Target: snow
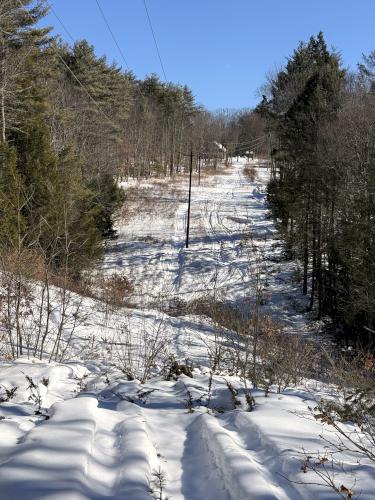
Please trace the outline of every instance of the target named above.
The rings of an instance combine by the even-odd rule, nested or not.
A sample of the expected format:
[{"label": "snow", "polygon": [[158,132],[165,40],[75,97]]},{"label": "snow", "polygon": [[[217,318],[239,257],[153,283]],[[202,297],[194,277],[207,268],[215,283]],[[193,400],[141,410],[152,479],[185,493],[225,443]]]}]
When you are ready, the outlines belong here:
[{"label": "snow", "polygon": [[214,144],[220,149],[225,152],[226,152],[226,148],[221,144],[215,141],[214,140]]},{"label": "snow", "polygon": [[[327,430],[309,415],[308,406],[330,389],[317,381],[305,381],[300,387],[288,389],[281,395],[271,391],[267,399],[261,390],[253,391],[256,403],[254,411],[247,411],[244,382],[227,370],[211,375],[210,352],[215,341],[227,342],[209,318],[195,314],[168,315],[168,306],[173,299],[201,301],[209,297],[227,301],[245,311],[251,302],[254,284],[253,270],[259,256],[265,257],[268,281],[264,313],[272,315],[291,331],[310,335],[306,318],[298,309],[303,307],[303,299],[290,278],[298,264],[281,262],[282,247],[265,203],[265,191],[269,173],[266,168],[257,168],[257,178],[251,182],[244,174],[243,159],[229,167],[222,167],[212,176],[203,175],[200,187],[194,176],[190,247],[185,249],[187,177],[183,175],[177,180],[128,181],[124,186],[128,193],[127,212],[118,222],[119,240],[109,243],[103,269],[106,273],[122,272],[133,281],[132,307],[116,309],[109,314],[92,299],[82,298],[82,313],[86,319],[76,328],[67,361],[50,363],[32,358],[0,362],[0,387],[18,387],[11,401],[0,404],[0,500],[56,500],[111,499],[147,500],[158,495],[155,472],[161,470],[166,476],[163,497],[175,500],[265,500],[334,499],[336,495],[330,488],[316,484],[298,484],[318,482],[315,477],[300,471],[304,453],[325,453]],[[340,457],[346,471],[335,471],[337,483],[352,487],[362,500],[375,499],[375,467],[371,462],[343,452]],[[157,337],[163,342],[163,349],[150,368],[150,377],[142,383],[144,349]],[[168,356],[192,367],[192,376],[167,377],[163,365]],[[129,380],[123,343],[125,330],[133,340],[133,380]],[[26,375],[37,384],[41,399],[41,415],[35,413],[37,406],[31,395]],[[236,405],[228,388],[228,381],[238,392]]]},{"label": "snow", "polygon": [[254,280],[252,271],[255,263],[265,255],[272,256],[272,260],[267,262],[267,274],[272,277],[267,290],[271,310],[266,310],[290,325],[291,329],[300,330],[304,322],[303,317],[291,307],[291,301],[296,300],[301,302],[301,309],[305,305],[296,285],[288,277],[297,270],[295,263],[283,262],[281,267],[282,244],[266,206],[266,186],[270,172],[265,168],[259,168],[257,178],[251,182],[243,173],[245,160],[241,159],[233,167],[219,169],[216,175],[205,177],[199,186],[196,173],[193,181],[189,249],[185,248],[188,178],[176,180],[162,179],[153,183],[149,180],[138,182],[138,192],[144,193],[139,199],[134,192],[134,182],[122,183],[128,196],[127,207],[128,216],[118,222],[118,240],[109,244],[103,268],[108,273],[116,272],[125,273],[135,286],[135,293],[131,299],[138,304],[159,305],[172,299],[189,300],[204,297],[224,298],[238,305],[249,300]]}]

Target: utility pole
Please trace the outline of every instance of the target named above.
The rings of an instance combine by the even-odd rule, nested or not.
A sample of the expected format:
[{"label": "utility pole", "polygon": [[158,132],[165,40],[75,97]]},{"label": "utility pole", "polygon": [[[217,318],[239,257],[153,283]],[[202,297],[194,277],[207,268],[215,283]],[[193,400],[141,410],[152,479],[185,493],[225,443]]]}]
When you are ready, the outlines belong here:
[{"label": "utility pole", "polygon": [[198,159],[198,185],[200,186],[201,169],[201,156],[199,152]]},{"label": "utility pole", "polygon": [[191,191],[192,181],[193,161],[193,149],[191,144],[190,161],[190,167],[189,186],[188,207],[187,221],[186,240],[186,248],[188,248],[189,244],[189,240],[190,220],[191,200]]}]

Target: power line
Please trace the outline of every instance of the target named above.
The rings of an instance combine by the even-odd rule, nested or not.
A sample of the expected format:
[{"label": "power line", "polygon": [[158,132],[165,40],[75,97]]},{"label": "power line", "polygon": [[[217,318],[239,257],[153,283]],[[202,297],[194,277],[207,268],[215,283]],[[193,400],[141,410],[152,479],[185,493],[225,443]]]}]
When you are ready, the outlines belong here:
[{"label": "power line", "polygon": [[[110,26],[109,22],[105,15],[103,10],[100,5],[99,0],[95,0],[103,19],[107,27],[116,46],[124,62],[124,63],[130,73],[132,71],[128,64],[123,52],[115,36],[113,31]],[[138,95],[144,98],[146,97],[140,86],[141,85],[136,85],[135,88]]]},{"label": "power line", "polygon": [[118,50],[125,65],[129,71],[131,71],[123,52],[115,36],[113,31],[110,26],[110,25],[98,0],[95,0],[102,17],[107,27],[116,46]]},{"label": "power line", "polygon": [[250,140],[234,143],[236,142],[228,143],[235,146],[250,145],[259,141],[264,140],[268,137],[269,137],[269,134],[266,134],[262,136],[252,140]]},{"label": "power line", "polygon": [[147,7],[146,0],[143,0],[143,2],[146,13],[148,20],[149,25],[153,38],[155,46],[159,60],[162,70],[164,77],[166,83],[167,79],[166,74],[161,56],[158,46],[154,30],[152,24],[148,9]]},{"label": "power line", "polygon": [[237,145],[243,145],[253,143],[266,139],[268,136],[269,138],[269,134],[266,134],[264,135],[252,140],[242,141],[237,143]]},{"label": "power line", "polygon": [[74,72],[65,61],[61,55],[57,52],[57,55],[60,60],[79,85],[84,91],[85,93],[94,104],[98,110],[106,119],[110,124],[116,128],[118,128],[118,124],[117,126],[112,120],[105,112],[98,103],[95,99],[86,88]]},{"label": "power line", "polygon": [[106,118],[109,123],[117,128],[118,126],[112,120],[104,111],[93,97],[89,92],[84,85],[79,79],[74,72],[65,61],[61,55],[57,53],[58,57],[73,77],[81,87],[89,98],[94,104],[102,115]]},{"label": "power line", "polygon": [[247,143],[243,143],[242,147],[237,145],[236,147],[237,151],[239,148],[240,150],[249,148],[250,147],[256,147],[266,141],[268,136],[263,136],[265,137],[260,138],[255,141],[254,141]]},{"label": "power line", "polygon": [[250,149],[255,149],[257,148],[266,142],[266,140],[264,140],[250,146],[244,146],[237,148],[235,148],[235,151],[246,151]]},{"label": "power line", "polygon": [[49,7],[51,11],[58,21],[70,39],[75,43],[75,39],[74,38],[66,27],[64,23],[60,17],[58,15],[51,4],[50,3]]}]

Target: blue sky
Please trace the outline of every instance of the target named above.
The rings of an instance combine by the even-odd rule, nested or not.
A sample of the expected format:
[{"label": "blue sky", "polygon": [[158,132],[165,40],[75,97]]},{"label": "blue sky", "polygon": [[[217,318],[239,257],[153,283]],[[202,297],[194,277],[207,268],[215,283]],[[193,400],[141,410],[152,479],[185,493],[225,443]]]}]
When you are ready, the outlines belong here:
[{"label": "blue sky", "polygon": [[[189,85],[198,101],[209,109],[253,107],[258,100],[256,91],[264,81],[266,72],[282,64],[301,40],[307,40],[310,35],[322,30],[329,46],[333,46],[341,52],[344,65],[354,68],[362,54],[375,49],[375,0],[150,0],[146,0],[168,80]],[[153,72],[162,74],[142,0],[99,0],[114,33],[131,69],[140,78]],[[49,0],[52,6],[74,39],[86,38],[95,48],[98,55],[106,54],[108,58],[123,65],[120,55],[106,27],[94,0]],[[71,42],[52,12],[44,22],[55,27],[55,31]]]}]

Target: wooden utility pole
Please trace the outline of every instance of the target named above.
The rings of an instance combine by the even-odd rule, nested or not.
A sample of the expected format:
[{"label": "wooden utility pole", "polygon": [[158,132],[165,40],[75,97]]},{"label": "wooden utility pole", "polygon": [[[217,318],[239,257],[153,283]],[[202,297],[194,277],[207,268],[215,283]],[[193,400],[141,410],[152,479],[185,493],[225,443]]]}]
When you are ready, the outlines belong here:
[{"label": "wooden utility pole", "polygon": [[198,185],[200,185],[201,175],[201,156],[199,152],[198,159]]},{"label": "wooden utility pole", "polygon": [[190,160],[190,167],[189,186],[188,207],[187,221],[186,240],[186,248],[188,248],[189,244],[189,240],[190,220],[191,200],[191,191],[192,181],[193,161],[193,150],[191,145]]}]

